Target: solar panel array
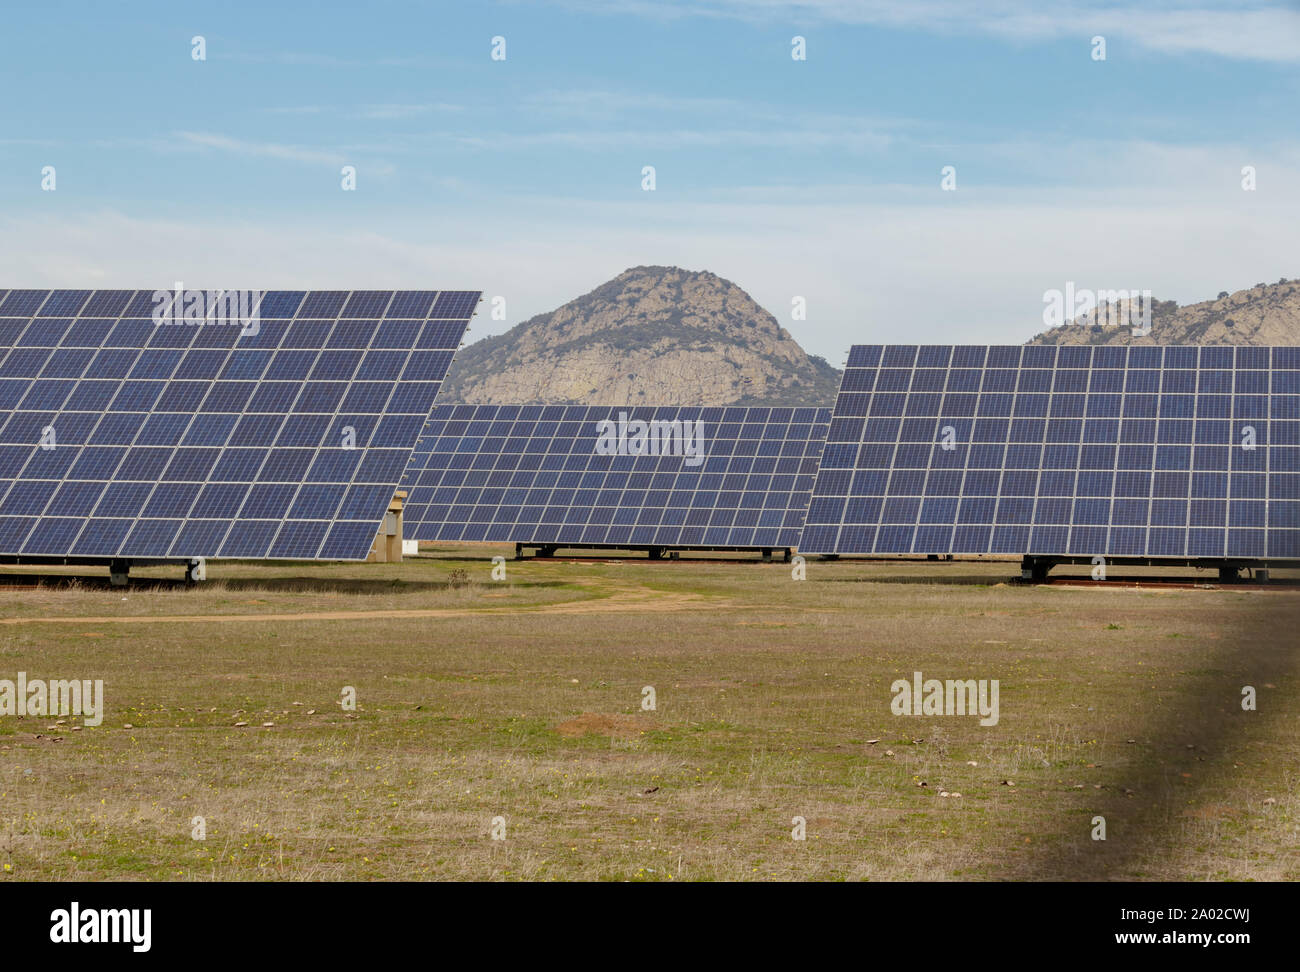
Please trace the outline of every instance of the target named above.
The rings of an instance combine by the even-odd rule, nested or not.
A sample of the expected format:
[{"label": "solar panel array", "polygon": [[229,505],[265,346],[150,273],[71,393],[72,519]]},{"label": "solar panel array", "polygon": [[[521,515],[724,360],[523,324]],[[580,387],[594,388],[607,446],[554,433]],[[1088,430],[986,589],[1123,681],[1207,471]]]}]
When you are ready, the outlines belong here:
[{"label": "solar panel array", "polygon": [[259,296],[255,324],[153,322],[156,291],[80,291],[0,290],[0,554],[132,558],[212,557],[365,559],[480,295],[472,291],[272,291]]},{"label": "solar panel array", "polygon": [[875,554],[1001,554],[1289,559],[1300,557],[1300,347],[1024,346],[854,346],[842,381],[800,547],[807,552]]},{"label": "solar panel array", "polygon": [[[486,541],[614,546],[777,547],[797,545],[831,411],[815,408],[536,406],[437,405],[403,480],[408,496],[404,510],[406,537],[431,541]],[[601,421],[618,422],[621,412],[629,422],[702,422],[703,451],[698,462],[682,455],[601,455],[597,448]]]}]

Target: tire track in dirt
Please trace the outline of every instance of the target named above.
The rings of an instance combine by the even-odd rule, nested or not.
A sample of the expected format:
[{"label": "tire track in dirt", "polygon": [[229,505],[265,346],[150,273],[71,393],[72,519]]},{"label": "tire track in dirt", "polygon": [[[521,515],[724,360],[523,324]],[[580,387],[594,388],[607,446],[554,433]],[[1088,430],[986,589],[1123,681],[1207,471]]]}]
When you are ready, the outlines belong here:
[{"label": "tire track in dirt", "polygon": [[578,615],[651,611],[655,613],[688,610],[713,610],[729,605],[730,599],[690,593],[668,593],[644,587],[615,588],[612,595],[588,600],[518,607],[401,609],[247,614],[26,617],[0,619],[0,627],[24,624],[97,624],[202,623],[255,623],[346,620],[411,619],[532,614]]}]

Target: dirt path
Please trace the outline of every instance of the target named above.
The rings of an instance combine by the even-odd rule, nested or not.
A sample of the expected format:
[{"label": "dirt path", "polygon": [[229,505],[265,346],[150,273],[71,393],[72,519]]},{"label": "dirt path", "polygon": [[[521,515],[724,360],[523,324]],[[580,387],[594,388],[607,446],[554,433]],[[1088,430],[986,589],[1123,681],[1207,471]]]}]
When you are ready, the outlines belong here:
[{"label": "dirt path", "polygon": [[727,599],[687,593],[668,593],[642,587],[616,589],[609,597],[583,601],[529,606],[488,608],[403,609],[252,614],[80,616],[0,618],[0,625],[39,624],[110,624],[272,622],[458,617],[539,614],[581,615],[646,611],[655,613],[686,610],[716,609],[728,603]]}]

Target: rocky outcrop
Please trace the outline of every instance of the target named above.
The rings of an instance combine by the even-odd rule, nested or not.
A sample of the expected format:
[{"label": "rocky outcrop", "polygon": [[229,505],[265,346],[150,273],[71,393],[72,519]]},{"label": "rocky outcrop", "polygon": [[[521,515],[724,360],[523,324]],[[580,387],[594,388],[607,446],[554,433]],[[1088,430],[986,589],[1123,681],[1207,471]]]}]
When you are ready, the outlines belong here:
[{"label": "rocky outcrop", "polygon": [[1180,307],[1174,302],[1155,301],[1152,308],[1150,333],[1140,337],[1134,336],[1130,328],[1079,321],[1043,332],[1027,343],[1034,344],[1121,344],[1300,345],[1300,280],[1284,280],[1274,284],[1261,284],[1233,293],[1221,292],[1216,299]]},{"label": "rocky outcrop", "polygon": [[820,358],[808,355],[778,322],[738,286],[711,273],[656,266],[631,268],[602,286],[552,312],[538,315],[502,334],[479,341],[458,352],[438,402],[640,405],[708,405],[739,404],[831,405],[838,389],[840,373]]}]

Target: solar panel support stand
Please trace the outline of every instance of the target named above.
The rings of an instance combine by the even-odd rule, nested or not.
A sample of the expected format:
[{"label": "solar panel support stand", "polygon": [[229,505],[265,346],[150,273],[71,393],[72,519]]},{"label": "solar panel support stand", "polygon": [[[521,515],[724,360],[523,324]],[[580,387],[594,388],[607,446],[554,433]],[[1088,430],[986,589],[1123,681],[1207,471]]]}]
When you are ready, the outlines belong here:
[{"label": "solar panel support stand", "polygon": [[1025,555],[1022,560],[1021,569],[1021,578],[1026,581],[1041,583],[1046,581],[1049,572],[1056,562],[1053,558]]},{"label": "solar panel support stand", "polygon": [[[1254,583],[1267,583],[1269,579],[1268,561],[1234,560],[1222,558],[1170,557],[1133,557],[1111,557],[1109,563],[1114,566],[1122,565],[1152,567],[1192,567],[1197,569],[1216,570],[1219,583],[1231,584],[1243,582],[1242,572],[1249,570]],[[1049,570],[1060,564],[1087,565],[1093,563],[1092,558],[1070,555],[1055,556],[1025,555],[1021,563],[1021,576],[1023,580],[1038,583],[1046,582]]]},{"label": "solar panel support stand", "polygon": [[129,576],[130,562],[125,560],[115,560],[110,562],[109,569],[109,577],[111,585],[117,587],[123,587],[127,585],[129,581]]},{"label": "solar panel support stand", "polygon": [[186,568],[186,572],[185,577],[187,584],[195,584],[206,580],[206,563],[204,558],[193,558],[189,562]]},{"label": "solar panel support stand", "polygon": [[1251,580],[1256,583],[1269,583],[1269,571],[1267,567],[1253,567],[1242,563],[1221,563],[1218,568],[1218,580],[1222,583],[1238,583],[1242,581],[1241,572],[1248,569],[1251,574]]}]

